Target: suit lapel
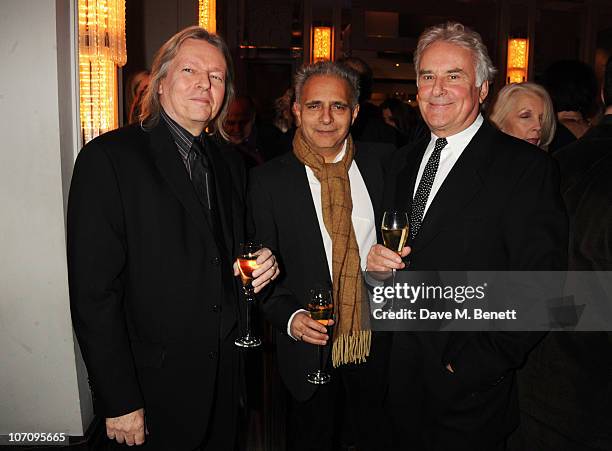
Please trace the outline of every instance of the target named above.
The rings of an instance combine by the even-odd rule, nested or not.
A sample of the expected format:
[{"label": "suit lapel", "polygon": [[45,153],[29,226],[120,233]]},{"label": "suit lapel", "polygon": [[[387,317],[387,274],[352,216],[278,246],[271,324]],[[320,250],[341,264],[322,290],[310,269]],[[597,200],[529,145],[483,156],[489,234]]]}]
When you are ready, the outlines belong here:
[{"label": "suit lapel", "polygon": [[308,256],[305,260],[310,263],[312,268],[321,268],[331,284],[328,268],[328,264],[323,241],[308,179],[304,165],[298,161],[294,154],[286,154],[285,161],[284,181],[283,186],[287,186],[286,198],[288,202],[288,207],[285,213],[293,215],[296,227],[295,238],[303,243]]},{"label": "suit lapel", "polygon": [[161,122],[150,131],[150,146],[153,150],[155,163],[159,171],[175,195],[193,220],[203,237],[210,236],[211,228],[202,210],[202,207],[197,197],[171,135],[164,124]]},{"label": "suit lapel", "polygon": [[232,252],[234,248],[233,235],[233,225],[232,216],[233,212],[232,205],[234,193],[233,194],[232,176],[227,164],[220,153],[221,151],[210,138],[207,143],[208,149],[208,153],[213,167],[217,197],[217,202],[219,209],[221,224],[226,245],[228,252]]},{"label": "suit lapel", "polygon": [[392,208],[409,213],[411,209],[416,180],[421,162],[430,139],[426,138],[418,142],[407,151],[406,159],[401,169],[396,176],[396,186],[395,197]]},{"label": "suit lapel", "polygon": [[372,204],[376,225],[378,226],[380,222],[382,214],[382,204],[384,184],[384,178],[381,166],[366,152],[360,151],[358,144],[356,146],[354,161],[357,166],[366,186]]},{"label": "suit lapel", "polygon": [[430,205],[425,215],[419,232],[413,243],[413,249],[415,253],[425,246],[445,227],[453,227],[455,218],[459,217],[465,206],[483,186],[483,165],[486,155],[489,150],[493,128],[485,121],[464,150],[444,181]]}]

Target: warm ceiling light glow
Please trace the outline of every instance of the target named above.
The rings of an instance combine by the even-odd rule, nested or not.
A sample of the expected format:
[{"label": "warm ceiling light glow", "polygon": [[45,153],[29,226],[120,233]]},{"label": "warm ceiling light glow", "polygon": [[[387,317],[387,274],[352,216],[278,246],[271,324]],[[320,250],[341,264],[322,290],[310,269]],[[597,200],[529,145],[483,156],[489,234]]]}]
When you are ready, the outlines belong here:
[{"label": "warm ceiling light glow", "polygon": [[507,78],[507,83],[519,83],[527,80],[528,58],[528,39],[521,39],[513,38],[508,40]]},{"label": "warm ceiling light glow", "polygon": [[127,61],[125,37],[125,0],[78,0],[79,20],[79,75],[80,97],[80,116],[83,144],[101,134],[118,127],[117,66],[123,66]]},{"label": "warm ceiling light glow", "polygon": [[332,27],[314,27],[313,32],[312,62],[327,61],[332,59]]},{"label": "warm ceiling light glow", "polygon": [[216,33],[216,0],[199,0],[199,26],[205,29],[211,33]]}]

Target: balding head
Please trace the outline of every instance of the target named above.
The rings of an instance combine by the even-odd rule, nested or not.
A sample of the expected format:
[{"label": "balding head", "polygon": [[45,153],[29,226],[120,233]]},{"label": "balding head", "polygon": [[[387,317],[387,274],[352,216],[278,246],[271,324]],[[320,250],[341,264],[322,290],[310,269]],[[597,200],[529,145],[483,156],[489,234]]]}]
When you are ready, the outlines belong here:
[{"label": "balding head", "polygon": [[223,127],[228,136],[230,141],[234,144],[241,144],[251,135],[256,113],[254,102],[249,96],[239,95],[233,100],[229,106],[225,122]]}]

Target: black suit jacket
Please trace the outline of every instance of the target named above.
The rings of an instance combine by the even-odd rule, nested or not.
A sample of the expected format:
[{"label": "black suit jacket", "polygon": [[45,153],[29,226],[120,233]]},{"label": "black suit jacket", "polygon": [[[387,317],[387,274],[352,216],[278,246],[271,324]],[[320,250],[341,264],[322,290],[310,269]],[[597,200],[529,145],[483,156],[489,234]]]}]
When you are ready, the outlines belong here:
[{"label": "black suit jacket", "polygon": [[358,116],[351,127],[351,134],[355,140],[365,143],[384,143],[398,147],[397,146],[400,140],[400,136],[396,129],[387,124],[383,117],[382,110],[377,106],[367,101],[361,103]]},{"label": "black suit jacket", "polygon": [[161,122],[148,132],[135,125],[104,134],[84,146],[76,161],[69,198],[67,226],[69,278],[73,324],[88,371],[97,414],[103,417],[116,417],[145,406],[149,432],[148,441],[178,448],[196,447],[203,440],[214,395],[220,345],[235,327],[237,287],[232,276],[232,258],[243,235],[244,171],[239,162],[226,160],[215,144],[211,145],[211,160],[215,173],[226,252],[215,240],[169,130]]},{"label": "black suit jacket", "polygon": [[[263,304],[262,308],[265,318],[273,324],[276,334],[279,366],[281,377],[291,393],[297,400],[304,401],[314,394],[316,387],[306,381],[306,375],[318,366],[316,346],[295,340],[287,335],[287,325],[290,317],[297,309],[306,309],[310,288],[332,286],[322,237],[304,165],[298,161],[293,153],[287,153],[251,171],[249,183],[249,209],[252,220],[252,233],[266,246],[273,249],[283,270],[269,297]],[[381,159],[388,155],[390,146],[357,143],[354,160],[365,182],[372,203],[377,226],[380,219],[384,181]]]},{"label": "black suit jacket", "polygon": [[[408,270],[500,270],[563,269],[566,261],[567,221],[559,191],[558,170],[553,160],[537,148],[500,132],[485,121],[461,155],[440,188],[427,211],[418,234],[412,243]],[[401,399],[404,394],[417,390],[405,384],[419,385],[406,376],[411,370],[422,384],[416,396],[423,394],[423,412],[428,412],[436,428],[448,431],[436,439],[449,438],[449,442],[469,444],[490,443],[500,440],[516,426],[518,420],[513,371],[522,364],[527,353],[540,338],[542,334],[514,333],[436,333],[396,334],[392,351],[391,396]],[[397,168],[386,196],[394,208],[410,211],[418,169],[430,137],[400,151],[393,167]],[[450,362],[456,373],[451,374],[444,368]],[[410,406],[419,404],[407,399]],[[414,367],[414,361],[419,361],[419,368]]]},{"label": "black suit jacket", "polygon": [[605,115],[597,126],[590,130],[579,140],[558,151],[555,155],[561,170],[561,190],[569,213],[571,230],[569,260],[570,268],[578,270],[610,270],[612,266],[612,189],[612,115]]},{"label": "black suit jacket", "polygon": [[[530,356],[525,369],[521,371],[520,378],[522,391],[521,408],[572,441],[596,449],[612,449],[612,413],[609,408],[612,403],[612,335],[608,332],[550,333]],[[558,151],[555,156],[560,165],[562,192],[570,219],[569,269],[580,271],[612,271],[612,115],[606,115],[598,125],[590,130],[580,139]]]}]

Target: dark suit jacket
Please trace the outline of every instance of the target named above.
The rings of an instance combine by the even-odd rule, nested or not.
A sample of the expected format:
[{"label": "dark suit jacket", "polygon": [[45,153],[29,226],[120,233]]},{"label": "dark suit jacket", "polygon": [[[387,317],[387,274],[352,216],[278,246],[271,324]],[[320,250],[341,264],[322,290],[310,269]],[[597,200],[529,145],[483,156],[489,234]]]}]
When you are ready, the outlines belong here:
[{"label": "dark suit jacket", "polygon": [[383,117],[382,110],[377,106],[367,101],[360,104],[360,110],[357,118],[351,126],[351,133],[355,141],[359,141],[365,143],[384,143],[396,146],[398,145],[400,138],[396,130],[385,122]]},{"label": "dark suit jacket", "polygon": [[548,152],[553,155],[560,149],[576,141],[575,135],[563,124],[557,120],[556,125],[556,131],[552,141],[548,147]]},{"label": "dark suit jacket", "polygon": [[116,417],[145,406],[149,434],[146,441],[159,443],[159,449],[192,449],[202,441],[213,402],[220,344],[236,326],[236,286],[232,276],[231,261],[243,234],[244,168],[223,158],[216,145],[211,145],[211,159],[215,172],[226,251],[216,242],[170,133],[161,122],[148,132],[137,125],[106,133],[85,146],[76,160],[69,199],[67,225],[69,277],[73,323],[88,371],[97,414],[103,417]]},{"label": "dark suit jacket", "polygon": [[569,260],[570,268],[578,270],[597,270],[606,271],[612,269],[612,199],[612,115],[605,115],[597,126],[587,132],[581,139],[558,151],[555,157],[559,163],[561,171],[561,190],[569,213],[571,230]]},{"label": "dark suit jacket", "polygon": [[[566,260],[567,220],[558,190],[559,182],[556,164],[549,156],[537,148],[500,132],[485,121],[461,155],[434,198],[426,214],[409,256],[409,270],[518,270],[563,268]],[[522,364],[527,353],[536,343],[542,334],[492,333],[437,333],[395,334],[392,355],[390,398],[400,399],[409,392],[424,396],[421,416],[429,415],[434,431],[439,431],[438,443],[446,437],[451,445],[493,443],[500,440],[516,426],[518,419],[513,371]],[[399,158],[393,166],[397,168],[386,197],[394,208],[410,211],[418,169],[429,141],[429,136],[407,149],[398,151]],[[421,381],[422,387],[407,375],[410,371],[418,373],[414,377]],[[450,362],[456,373],[451,374],[444,368]],[[409,406],[419,405],[413,400],[406,400]]]},{"label": "dark suit jacket", "polygon": [[[608,332],[583,332],[577,333],[559,332],[549,334],[530,356],[528,363],[520,375],[522,393],[521,408],[575,443],[576,442],[594,449],[612,449],[612,377],[612,335]],[[562,192],[570,219],[569,269],[581,271],[612,271],[612,115],[606,115],[600,123],[581,138],[554,154],[560,165]]]},{"label": "dark suit jacket", "polygon": [[[293,153],[287,153],[251,171],[249,185],[249,208],[254,234],[264,245],[272,249],[278,257],[283,270],[269,297],[262,308],[265,318],[273,324],[276,334],[279,366],[281,377],[291,393],[297,400],[304,401],[314,394],[316,387],[306,381],[306,375],[318,365],[316,346],[294,340],[286,334],[289,317],[297,310],[306,308],[310,289],[317,287],[331,287],[331,280],[322,237],[304,165],[299,162]],[[387,154],[388,146],[357,143],[354,160],[357,165],[367,187],[373,207],[376,222],[380,220],[384,181],[380,158]]]}]

